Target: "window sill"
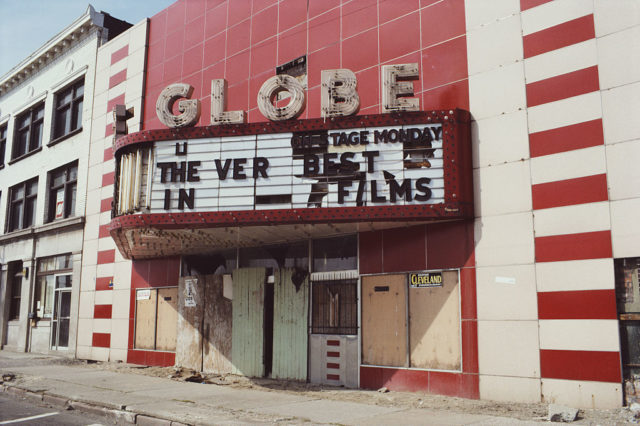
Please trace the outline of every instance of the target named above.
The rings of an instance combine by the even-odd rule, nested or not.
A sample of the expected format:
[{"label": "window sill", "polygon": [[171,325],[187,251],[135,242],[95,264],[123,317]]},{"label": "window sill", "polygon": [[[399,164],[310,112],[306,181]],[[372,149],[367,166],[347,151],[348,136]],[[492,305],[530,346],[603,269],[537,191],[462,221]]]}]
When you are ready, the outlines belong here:
[{"label": "window sill", "polygon": [[81,227],[84,223],[86,219],[82,216],[75,217],[72,217],[56,221],[42,225],[34,226],[24,229],[13,231],[0,236],[0,243],[16,239],[26,238],[45,233],[59,230],[62,228],[74,227],[76,226]]},{"label": "window sill", "polygon": [[42,150],[42,146],[39,147],[27,153],[8,161],[7,165],[11,165],[23,159],[41,151]]},{"label": "window sill", "polygon": [[73,136],[82,132],[83,128],[79,126],[79,128],[72,131],[68,133],[50,141],[47,145],[47,147],[50,147],[55,145]]}]

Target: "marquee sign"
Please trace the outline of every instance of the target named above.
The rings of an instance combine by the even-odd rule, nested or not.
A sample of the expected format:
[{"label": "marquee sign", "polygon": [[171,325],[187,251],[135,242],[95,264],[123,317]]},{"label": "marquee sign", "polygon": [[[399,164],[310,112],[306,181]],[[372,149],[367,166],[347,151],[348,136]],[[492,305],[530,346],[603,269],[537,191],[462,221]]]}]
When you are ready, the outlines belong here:
[{"label": "marquee sign", "polygon": [[150,207],[152,212],[209,211],[307,208],[385,205],[434,204],[444,203],[443,136],[443,123],[425,123],[379,127],[339,129],[328,131],[294,132],[196,139],[181,141],[164,141],[156,143]]}]

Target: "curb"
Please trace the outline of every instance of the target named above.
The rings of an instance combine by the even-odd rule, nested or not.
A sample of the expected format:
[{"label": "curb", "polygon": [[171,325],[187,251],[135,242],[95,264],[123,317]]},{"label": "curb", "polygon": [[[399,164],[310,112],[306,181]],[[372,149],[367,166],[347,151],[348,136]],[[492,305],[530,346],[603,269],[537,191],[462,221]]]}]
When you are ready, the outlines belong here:
[{"label": "curb", "polygon": [[35,403],[58,407],[66,410],[71,409],[90,414],[107,417],[117,422],[122,422],[146,426],[188,426],[186,424],[163,418],[156,417],[127,410],[126,406],[122,405],[117,408],[112,408],[107,405],[94,402],[69,399],[63,396],[49,393],[45,391],[41,392],[34,392],[20,387],[16,385],[10,385],[2,383],[0,386],[0,392],[16,398],[22,398]]}]

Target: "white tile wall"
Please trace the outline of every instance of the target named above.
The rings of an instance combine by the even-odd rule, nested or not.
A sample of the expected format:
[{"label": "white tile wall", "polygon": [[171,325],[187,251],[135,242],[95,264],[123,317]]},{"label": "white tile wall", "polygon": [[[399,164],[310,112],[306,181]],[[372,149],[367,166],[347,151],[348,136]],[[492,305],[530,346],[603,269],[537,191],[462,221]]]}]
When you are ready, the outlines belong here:
[{"label": "white tile wall", "polygon": [[529,158],[529,142],[527,124],[527,115],[523,109],[512,113],[496,116],[472,122],[473,168],[482,167],[516,161]]},{"label": "white tile wall", "polygon": [[593,13],[593,4],[591,1],[577,0],[562,0],[558,1],[552,1],[524,11],[521,14],[522,19],[523,35],[527,35],[547,28],[552,27],[577,18]]},{"label": "white tile wall", "polygon": [[77,339],[77,343],[78,349],[83,346],[92,346],[93,319],[79,318],[78,322],[78,326],[77,333],[78,331]]},{"label": "white tile wall", "polygon": [[598,63],[598,51],[595,38],[586,41],[548,52],[529,58],[525,59],[525,75],[527,83],[531,83],[593,66]]},{"label": "white tile wall", "polygon": [[555,403],[578,408],[595,408],[600,409],[619,408],[622,404],[622,389],[620,383],[612,383],[579,381],[548,379],[542,379],[542,395],[544,403]]},{"label": "white tile wall", "polygon": [[640,3],[636,0],[618,0],[614,1],[608,0],[594,0],[594,20],[596,37],[600,37],[612,33],[631,27],[635,25],[640,25]]},{"label": "white tile wall", "polygon": [[495,0],[488,2],[481,0],[465,0],[465,7],[466,29],[470,30],[478,27],[496,22],[514,15],[518,15],[520,11],[520,5],[518,0]]},{"label": "white tile wall", "polygon": [[478,120],[516,111],[525,107],[526,102],[525,97],[524,77],[523,62],[518,62],[513,64],[469,77],[469,94],[470,110],[474,119]]},{"label": "white tile wall", "polygon": [[517,264],[529,264],[534,263],[533,221],[531,212],[485,217],[476,220],[474,235],[476,243],[476,266],[512,265]]},{"label": "white tile wall", "polygon": [[640,56],[633,53],[640,51],[640,26],[636,26],[598,39],[597,38],[600,88],[603,90],[639,81],[640,79]]},{"label": "white tile wall", "polygon": [[475,213],[476,217],[513,213],[532,210],[532,205],[529,160],[515,162],[482,168],[474,170],[474,193]]},{"label": "white tile wall", "polygon": [[611,202],[611,225],[613,253],[614,258],[631,257],[640,256],[640,198],[629,199]]},{"label": "white tile wall", "polygon": [[601,118],[603,114],[600,93],[596,92],[586,94],[577,96],[528,108],[529,126],[529,132],[534,133],[570,125]]},{"label": "white tile wall", "polygon": [[109,361],[109,348],[95,347],[91,347],[91,354],[89,358],[95,360],[106,362]]},{"label": "white tile wall", "polygon": [[540,365],[538,345],[538,321],[478,321],[478,343],[479,371],[480,375],[514,376],[535,378],[540,376]]},{"label": "white tile wall", "polygon": [[507,402],[515,402],[526,403],[539,402],[541,398],[541,384],[540,379],[533,378],[479,375],[480,399]]},{"label": "white tile wall", "polygon": [[[113,290],[112,303],[112,319],[123,319],[128,320],[129,316],[130,301],[131,295],[131,291],[128,289],[124,290]],[[113,330],[117,333],[121,331],[118,329]]]},{"label": "white tile wall", "polygon": [[620,347],[617,320],[539,320],[540,344],[540,349],[561,350],[602,351],[619,351]]},{"label": "white tile wall", "polygon": [[640,120],[636,119],[640,116],[640,82],[631,84],[607,90],[602,91],[602,103],[604,135],[606,144],[610,144],[640,138]]},{"label": "white tile wall", "polygon": [[79,310],[79,318],[92,319],[94,314],[94,291],[80,291]]},{"label": "white tile wall", "polygon": [[479,320],[537,320],[537,300],[535,271],[533,263],[528,265],[520,265],[481,267],[476,268],[477,304],[477,314]]},{"label": "white tile wall", "polygon": [[[514,15],[498,21],[472,30],[467,33],[468,71],[470,75],[480,73],[511,64],[523,60],[523,45],[520,37],[521,29],[519,15]],[[497,50],[495,46],[501,46]]]},{"label": "white tile wall", "polygon": [[611,225],[608,202],[599,202],[537,210],[534,213],[534,228],[536,237],[554,235],[558,235],[589,232],[607,230],[611,229]]},{"label": "white tile wall", "polygon": [[604,153],[604,145],[588,148],[532,158],[531,161],[531,172],[532,184],[539,184],[606,173],[606,159]]},{"label": "white tile wall", "polygon": [[612,259],[590,259],[584,260],[536,263],[536,272],[538,291],[565,291],[584,290],[615,289],[613,263]]},{"label": "white tile wall", "polygon": [[112,304],[113,298],[113,290],[101,290],[99,291],[95,291],[94,302],[94,303],[98,305],[102,305],[106,304],[107,305]]},{"label": "white tile wall", "polygon": [[129,323],[128,319],[112,319],[111,322],[112,331],[111,332],[111,339],[110,344],[111,348],[127,350],[128,346],[128,327]]},{"label": "white tile wall", "polygon": [[112,320],[110,319],[94,319],[93,322],[93,332],[96,333],[111,333],[112,328],[111,324]]},{"label": "white tile wall", "polygon": [[640,139],[632,141],[614,144],[606,146],[607,174],[607,178],[609,190],[609,200],[616,200],[640,197],[640,168],[637,161],[640,157]]}]

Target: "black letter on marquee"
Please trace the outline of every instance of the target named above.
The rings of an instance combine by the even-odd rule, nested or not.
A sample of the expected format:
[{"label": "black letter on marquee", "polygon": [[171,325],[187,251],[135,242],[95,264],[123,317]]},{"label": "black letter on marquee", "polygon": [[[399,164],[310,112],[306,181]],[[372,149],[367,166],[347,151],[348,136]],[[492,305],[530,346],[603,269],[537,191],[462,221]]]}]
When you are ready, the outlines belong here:
[{"label": "black letter on marquee", "polygon": [[215,159],[215,163],[217,172],[219,179],[220,180],[225,180],[227,176],[231,162],[231,160],[230,159],[226,159],[224,164],[224,168],[221,164],[221,160],[219,159]]},{"label": "black letter on marquee", "polygon": [[377,182],[376,180],[372,180],[371,182],[370,180],[371,194],[371,200],[372,202],[377,203],[386,202],[386,197],[382,196],[378,196],[377,192],[378,192],[377,186]]},{"label": "black letter on marquee", "polygon": [[180,144],[178,143],[175,144],[175,155],[178,156],[183,156],[187,154],[187,142],[184,142],[182,145],[182,150],[180,150]]},{"label": "black letter on marquee", "polygon": [[185,203],[189,209],[194,209],[195,189],[190,187],[188,195],[185,189],[181,188],[179,190],[178,209],[183,210]]},{"label": "black letter on marquee", "polygon": [[164,206],[164,210],[169,210],[170,208],[170,197],[171,193],[170,189],[165,189]]},{"label": "black letter on marquee", "polygon": [[307,177],[312,176],[317,176],[319,172],[319,159],[317,155],[313,154],[305,154],[303,164],[303,176]]},{"label": "black letter on marquee", "polygon": [[359,180],[357,194],[356,201],[357,205],[362,205],[363,201],[365,188],[366,184],[366,180],[364,178],[364,174],[363,177]]},{"label": "black letter on marquee", "polygon": [[166,183],[167,181],[167,171],[173,169],[174,166],[175,168],[175,162],[158,162],[157,165],[160,169],[161,184],[162,183]]},{"label": "black letter on marquee", "polygon": [[374,171],[374,157],[380,156],[379,155],[379,151],[364,151],[361,153],[367,160],[367,172],[369,173],[373,173]]},{"label": "black letter on marquee", "polygon": [[407,201],[412,201],[411,180],[412,179],[408,178],[403,181],[402,185],[399,185],[397,181],[394,179],[389,180],[390,190],[390,202],[395,203],[398,196],[403,197]]},{"label": "black letter on marquee", "polygon": [[238,158],[233,160],[234,164],[233,169],[233,179],[241,180],[246,179],[246,174],[242,171],[244,171],[244,166],[242,165],[246,163],[246,158]]},{"label": "black letter on marquee", "polygon": [[332,160],[337,160],[338,154],[336,153],[326,153],[323,155],[324,167],[324,176],[333,176],[337,175],[338,171],[338,164]]},{"label": "black letter on marquee", "polygon": [[267,169],[269,165],[268,159],[264,157],[255,157],[253,164],[253,178],[256,179],[258,178],[258,174],[265,178],[269,177],[267,176]]},{"label": "black letter on marquee", "polygon": [[432,195],[431,189],[426,185],[430,182],[430,178],[422,177],[424,178],[419,178],[416,182],[416,189],[419,191],[424,193],[424,195],[416,194],[415,198],[417,202],[418,201],[426,201],[430,199]]},{"label": "black letter on marquee", "polygon": [[349,191],[346,189],[352,185],[352,180],[346,179],[343,180],[339,180],[338,183],[338,203],[340,204],[344,204],[344,201],[345,197],[349,195]]},{"label": "black letter on marquee", "polygon": [[171,182],[177,182],[178,177],[180,182],[184,182],[185,180],[187,166],[185,161],[180,162],[180,164],[179,168],[175,162],[176,166],[172,168],[171,178]]},{"label": "black letter on marquee", "polygon": [[198,170],[195,168],[201,165],[201,161],[190,161],[192,162],[188,162],[187,181],[190,182],[196,182],[200,181],[200,179],[198,175],[197,177]]}]

